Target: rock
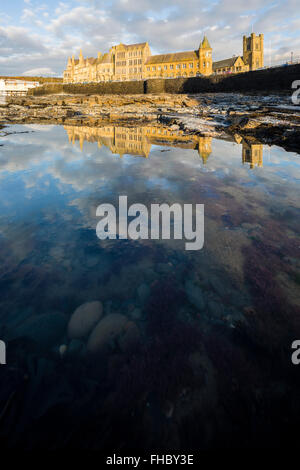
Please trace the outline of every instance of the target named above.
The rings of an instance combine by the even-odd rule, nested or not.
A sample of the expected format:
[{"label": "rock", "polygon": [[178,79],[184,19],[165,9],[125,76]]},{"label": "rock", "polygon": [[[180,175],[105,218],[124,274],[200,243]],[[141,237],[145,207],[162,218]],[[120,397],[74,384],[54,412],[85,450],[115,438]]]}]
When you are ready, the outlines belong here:
[{"label": "rock", "polygon": [[81,338],[89,334],[92,329],[93,329],[100,319],[102,315],[103,309],[102,303],[99,301],[91,301],[93,302],[88,302],[81,305],[75,310],[70,319],[68,326],[68,334],[69,338]]},{"label": "rock", "polygon": [[56,312],[52,313],[49,313],[32,316],[14,330],[11,339],[14,339],[23,337],[28,338],[37,343],[40,348],[47,349],[57,344],[64,334],[67,322],[67,317],[61,313]]},{"label": "rock", "polygon": [[142,314],[142,310],[138,308],[134,308],[129,314],[131,318],[135,320],[139,320],[141,318]]},{"label": "rock", "polygon": [[144,283],[138,287],[137,291],[139,299],[142,304],[146,302],[150,294],[150,290],[149,286]]},{"label": "rock", "polygon": [[84,342],[78,339],[72,339],[69,345],[68,350],[68,355],[75,355],[73,356],[81,355],[85,350],[85,346]]},{"label": "rock", "polygon": [[224,315],[224,309],[223,305],[219,302],[213,301],[215,300],[210,300],[208,303],[208,308],[209,312],[213,317],[220,318]]},{"label": "rock", "polygon": [[173,267],[171,264],[167,263],[158,263],[156,266],[156,270],[157,272],[162,274],[166,274],[172,271]]},{"label": "rock", "polygon": [[64,344],[62,344],[59,348],[59,353],[61,357],[63,357],[67,350],[67,346]]},{"label": "rock", "polygon": [[123,336],[120,337],[119,342],[120,348],[125,352],[129,352],[135,349],[135,347],[139,344],[140,340],[140,333],[138,328],[135,323],[131,321],[127,323],[125,332],[124,332]]},{"label": "rock", "polygon": [[204,303],[203,295],[201,289],[197,286],[192,282],[192,281],[188,280],[185,283],[185,289],[189,302],[196,307],[196,308],[200,310],[204,310],[205,306],[205,301]]},{"label": "rock", "polygon": [[106,352],[115,346],[115,341],[121,336],[125,333],[128,320],[124,315],[120,314],[109,314],[101,320],[94,329],[90,335],[88,340],[87,347],[88,352],[94,353],[99,352]]}]

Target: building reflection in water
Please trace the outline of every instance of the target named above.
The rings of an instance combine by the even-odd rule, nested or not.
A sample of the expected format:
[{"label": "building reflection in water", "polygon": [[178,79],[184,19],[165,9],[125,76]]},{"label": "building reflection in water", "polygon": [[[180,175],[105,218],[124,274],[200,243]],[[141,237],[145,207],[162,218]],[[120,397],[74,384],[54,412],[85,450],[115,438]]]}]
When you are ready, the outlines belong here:
[{"label": "building reflection in water", "polygon": [[[82,151],[84,142],[97,142],[99,148],[104,145],[114,154],[122,156],[126,154],[148,158],[152,145],[164,145],[177,147],[181,148],[197,150],[204,164],[206,163],[212,151],[212,137],[207,136],[189,135],[185,135],[182,131],[160,126],[144,126],[138,127],[118,126],[110,124],[102,127],[78,126],[64,126],[69,138],[69,142],[74,144],[78,140]],[[249,142],[237,135],[233,137],[236,143],[242,144],[242,162],[249,164],[251,168],[263,166],[263,148],[262,144]]]}]

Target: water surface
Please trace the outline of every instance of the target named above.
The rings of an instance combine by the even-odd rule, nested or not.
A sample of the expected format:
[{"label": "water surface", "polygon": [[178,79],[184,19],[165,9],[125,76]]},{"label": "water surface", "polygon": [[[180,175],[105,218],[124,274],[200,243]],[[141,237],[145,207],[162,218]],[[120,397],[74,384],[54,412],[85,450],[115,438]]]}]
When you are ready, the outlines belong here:
[{"label": "water surface", "polygon": [[[55,448],[73,446],[106,450],[137,448],[190,449],[198,448],[273,445],[282,442],[282,429],[292,429],[298,412],[299,374],[291,362],[291,342],[300,337],[299,311],[299,191],[300,155],[237,137],[228,141],[196,136],[189,136],[161,127],[117,127],[109,125],[102,128],[44,125],[15,125],[3,128],[0,151],[0,291],[1,295],[0,336],[8,345],[8,368],[1,368],[2,382],[0,397],[1,409],[10,403],[3,416],[0,431],[5,443],[10,446]],[[96,207],[102,203],[113,203],[117,208],[119,195],[128,195],[128,204],[174,203],[205,204],[205,241],[202,251],[186,251],[182,240],[99,240],[96,235]],[[86,350],[90,333],[76,341],[68,336],[67,325],[74,309],[89,301],[102,301],[104,318],[116,314],[126,317],[125,327],[116,324],[113,340],[106,343],[106,350],[93,355]]]}]

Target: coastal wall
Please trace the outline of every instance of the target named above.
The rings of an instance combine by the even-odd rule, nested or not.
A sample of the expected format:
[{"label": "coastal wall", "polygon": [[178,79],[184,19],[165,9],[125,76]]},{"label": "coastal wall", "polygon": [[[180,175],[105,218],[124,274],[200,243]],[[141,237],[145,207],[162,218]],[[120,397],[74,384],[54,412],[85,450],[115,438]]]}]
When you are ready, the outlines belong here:
[{"label": "coastal wall", "polygon": [[175,78],[173,79],[150,79],[143,81],[109,82],[82,84],[48,84],[38,88],[30,90],[29,93],[36,96],[46,94],[64,93],[73,94],[138,94],[177,93],[177,94],[186,93],[225,92],[262,92],[266,93],[279,91],[279,92],[291,93],[291,85],[294,80],[300,80],[300,64],[295,65],[266,69],[233,75],[214,75],[207,77]]}]

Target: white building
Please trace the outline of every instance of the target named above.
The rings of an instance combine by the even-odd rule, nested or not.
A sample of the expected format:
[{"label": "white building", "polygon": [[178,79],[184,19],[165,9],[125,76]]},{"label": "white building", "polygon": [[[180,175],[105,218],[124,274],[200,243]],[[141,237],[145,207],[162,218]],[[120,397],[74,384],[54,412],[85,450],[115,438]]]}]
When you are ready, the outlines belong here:
[{"label": "white building", "polygon": [[0,79],[0,93],[8,93],[8,94],[12,93],[27,92],[29,88],[34,88],[40,85],[39,82],[22,80],[20,79],[11,79],[7,78],[9,79]]}]

